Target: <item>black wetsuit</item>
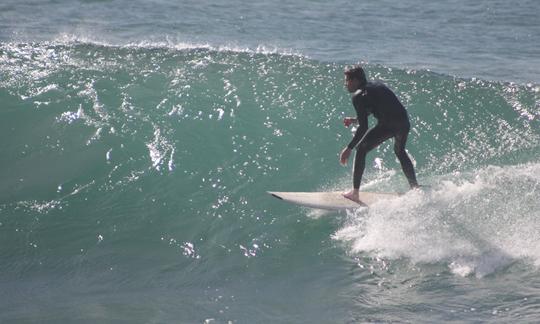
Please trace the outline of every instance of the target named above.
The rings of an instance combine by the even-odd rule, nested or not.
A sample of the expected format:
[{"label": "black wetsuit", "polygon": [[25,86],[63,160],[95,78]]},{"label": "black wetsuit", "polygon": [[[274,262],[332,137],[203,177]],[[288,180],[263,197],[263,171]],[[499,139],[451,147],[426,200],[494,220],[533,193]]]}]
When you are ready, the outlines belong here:
[{"label": "black wetsuit", "polygon": [[[357,114],[357,118],[359,125],[353,138],[347,147],[351,149],[356,147],[357,151],[356,153],[353,171],[353,188],[359,189],[365,166],[365,161],[367,153],[389,138],[394,137],[395,141],[394,146],[394,151],[399,160],[410,186],[413,188],[418,186],[413,165],[405,149],[407,138],[410,128],[409,118],[406,110],[394,93],[386,86],[379,82],[368,82],[365,86],[356,92],[353,96],[352,101]],[[376,126],[368,130],[368,117],[371,113],[378,121]]]}]

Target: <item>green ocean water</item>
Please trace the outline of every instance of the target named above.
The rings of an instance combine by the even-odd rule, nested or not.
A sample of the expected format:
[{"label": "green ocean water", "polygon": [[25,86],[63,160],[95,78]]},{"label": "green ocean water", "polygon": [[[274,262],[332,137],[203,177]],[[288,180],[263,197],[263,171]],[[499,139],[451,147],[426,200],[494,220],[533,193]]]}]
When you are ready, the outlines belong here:
[{"label": "green ocean water", "polygon": [[[338,154],[353,134],[340,121],[354,112],[343,84],[344,64],[323,62],[296,54],[211,47],[136,45],[115,46],[88,42],[50,42],[5,42],[0,44],[0,300],[1,322],[255,323],[319,323],[468,321],[533,322],[539,318],[540,210],[540,86],[460,78],[421,70],[407,70],[372,64],[365,66],[370,78],[384,81],[396,92],[410,113],[412,128],[407,150],[415,162],[419,181],[428,187],[370,209],[340,214],[315,211],[284,204],[266,194],[266,190],[293,191],[343,190],[350,187],[350,168],[339,165]],[[406,192],[407,186],[389,142],[369,155],[363,189]]]}]

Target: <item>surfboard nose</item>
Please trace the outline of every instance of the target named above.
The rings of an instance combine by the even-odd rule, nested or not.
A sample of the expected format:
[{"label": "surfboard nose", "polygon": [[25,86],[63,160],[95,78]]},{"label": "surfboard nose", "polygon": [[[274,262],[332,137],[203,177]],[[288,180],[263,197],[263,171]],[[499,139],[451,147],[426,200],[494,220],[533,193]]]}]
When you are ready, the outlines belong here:
[{"label": "surfboard nose", "polygon": [[282,200],[284,199],[274,192],[268,191],[267,191],[268,194],[272,195],[272,196],[281,200]]}]

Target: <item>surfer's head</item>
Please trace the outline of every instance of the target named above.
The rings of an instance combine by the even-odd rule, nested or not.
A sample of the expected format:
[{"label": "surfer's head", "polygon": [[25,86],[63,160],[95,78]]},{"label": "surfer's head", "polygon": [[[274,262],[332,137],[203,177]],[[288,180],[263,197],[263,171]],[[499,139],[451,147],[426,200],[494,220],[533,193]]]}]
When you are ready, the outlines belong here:
[{"label": "surfer's head", "polygon": [[347,67],[344,72],[345,76],[345,80],[346,86],[349,92],[354,92],[360,88],[363,88],[367,84],[367,80],[366,75],[361,65],[356,65],[351,67]]}]

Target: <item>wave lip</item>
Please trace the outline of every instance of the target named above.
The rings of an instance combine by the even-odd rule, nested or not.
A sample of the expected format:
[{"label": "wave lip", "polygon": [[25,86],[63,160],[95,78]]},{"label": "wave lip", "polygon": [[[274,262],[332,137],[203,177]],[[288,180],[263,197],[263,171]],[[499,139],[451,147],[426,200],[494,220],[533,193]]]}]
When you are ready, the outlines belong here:
[{"label": "wave lip", "polygon": [[244,46],[231,43],[215,44],[208,42],[198,42],[178,40],[171,37],[165,37],[164,39],[128,41],[124,42],[120,42],[100,40],[90,36],[82,36],[71,34],[62,34],[49,41],[41,42],[44,44],[66,45],[67,46],[79,44],[101,46],[117,48],[148,49],[167,49],[183,51],[186,50],[204,50],[216,52],[227,52],[257,54],[279,54],[288,56],[309,57],[297,50],[290,48],[283,48],[273,45],[260,44],[256,46]]}]

